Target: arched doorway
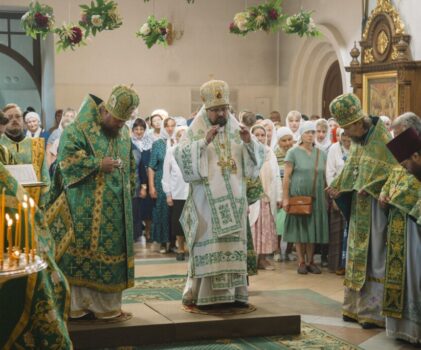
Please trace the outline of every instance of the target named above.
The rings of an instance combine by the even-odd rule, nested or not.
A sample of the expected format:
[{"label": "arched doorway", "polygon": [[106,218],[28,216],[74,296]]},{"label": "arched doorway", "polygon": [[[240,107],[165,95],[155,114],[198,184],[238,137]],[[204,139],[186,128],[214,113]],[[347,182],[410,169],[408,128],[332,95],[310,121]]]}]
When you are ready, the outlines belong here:
[{"label": "arched doorway", "polygon": [[288,110],[298,110],[303,113],[309,115],[315,114],[324,116],[323,96],[324,84],[326,76],[333,63],[338,62],[340,72],[339,77],[343,91],[347,91],[347,87],[350,86],[349,76],[345,72],[345,63],[349,55],[344,41],[340,33],[334,26],[327,24],[318,24],[319,29],[323,35],[319,38],[307,38],[303,40],[298,50],[291,67],[289,78],[289,88],[287,102]]},{"label": "arched doorway", "polygon": [[325,77],[323,86],[322,103],[322,115],[325,119],[331,117],[329,106],[330,103],[334,98],[343,93],[342,79],[341,74],[339,63],[340,62],[336,61],[331,64],[328,70]]}]

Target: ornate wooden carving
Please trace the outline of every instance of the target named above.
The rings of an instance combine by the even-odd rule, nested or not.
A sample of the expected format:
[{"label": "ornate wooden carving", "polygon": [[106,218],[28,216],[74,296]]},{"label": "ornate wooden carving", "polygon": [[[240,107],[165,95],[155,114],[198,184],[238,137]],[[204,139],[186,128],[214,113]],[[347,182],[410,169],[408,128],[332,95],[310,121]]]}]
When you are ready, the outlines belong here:
[{"label": "ornate wooden carving", "polygon": [[[411,55],[409,44],[411,39],[410,35],[406,33],[404,24],[398,12],[390,0],[377,0],[377,4],[367,20],[360,43],[360,52],[355,44],[351,52],[352,61],[346,70],[351,73],[351,83],[355,94],[359,96],[362,101],[367,98],[367,91],[364,91],[368,75],[381,77],[383,72],[385,75],[396,72],[397,93],[396,94],[398,110],[396,114],[400,114],[410,110],[421,116],[421,99],[415,96],[420,96],[421,90],[421,61],[413,61]],[[361,50],[361,56],[360,61],[358,60]]]}]

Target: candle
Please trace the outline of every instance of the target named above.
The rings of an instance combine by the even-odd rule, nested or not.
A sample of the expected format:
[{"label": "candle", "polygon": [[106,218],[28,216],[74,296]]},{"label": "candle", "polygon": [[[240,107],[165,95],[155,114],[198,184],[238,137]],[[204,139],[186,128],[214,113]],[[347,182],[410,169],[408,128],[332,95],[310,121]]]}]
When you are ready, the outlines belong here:
[{"label": "candle", "polygon": [[[18,235],[19,220],[20,216],[17,212],[15,215],[15,241],[16,243],[16,238]],[[13,244],[12,243],[13,239],[11,235],[10,237],[9,248],[9,256],[11,256],[13,248]],[[16,247],[16,244],[15,245]]]},{"label": "candle", "polygon": [[22,205],[24,210],[25,232],[24,230],[25,236],[25,254],[27,265],[29,262],[29,243],[28,218],[28,205],[25,201]]},{"label": "candle", "polygon": [[13,221],[14,220],[10,219],[8,221],[7,235],[8,243],[8,251],[9,261],[9,265],[11,265],[12,261],[12,229]]},{"label": "candle", "polygon": [[35,203],[33,199],[31,197],[29,200],[30,206],[31,226],[31,235],[32,243],[31,241],[32,253],[32,260],[36,259],[35,258],[36,247],[35,228]]},{"label": "candle", "polygon": [[15,237],[15,246],[16,246],[18,250],[20,247],[21,241],[20,243],[21,233],[21,211],[22,205],[19,201],[18,204],[18,212],[16,218],[17,222],[16,220]]}]

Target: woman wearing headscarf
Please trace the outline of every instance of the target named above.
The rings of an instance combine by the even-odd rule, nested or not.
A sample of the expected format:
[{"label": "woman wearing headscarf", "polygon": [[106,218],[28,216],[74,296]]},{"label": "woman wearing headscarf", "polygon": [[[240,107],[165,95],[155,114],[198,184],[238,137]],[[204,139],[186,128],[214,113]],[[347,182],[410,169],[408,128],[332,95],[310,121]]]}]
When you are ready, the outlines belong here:
[{"label": "woman wearing headscarf", "polygon": [[270,254],[278,250],[277,241],[278,243],[275,226],[275,220],[277,208],[281,206],[282,194],[282,185],[277,161],[274,152],[267,144],[267,133],[266,128],[261,124],[251,127],[251,133],[257,138],[259,142],[265,145],[265,159],[260,172],[260,178],[263,189],[263,195],[261,199],[250,206],[250,224],[252,231],[253,242],[255,250],[258,255],[258,269],[273,270],[273,265],[265,258]]},{"label": "woman wearing headscarf", "polygon": [[[299,145],[290,149],[287,153],[285,160],[285,165],[283,187],[283,207],[287,213],[285,223],[285,229],[284,240],[288,242],[294,242],[296,245],[299,266],[297,272],[300,274],[314,273],[319,275],[322,271],[314,264],[314,247],[317,242],[323,244],[328,242],[328,223],[326,201],[324,190],[325,186],[325,174],[326,154],[315,147],[315,133],[316,131],[314,123],[310,121],[306,121],[300,127],[300,141]],[[313,196],[312,211],[310,215],[295,215],[288,213],[289,209],[289,199],[294,196]]]},{"label": "woman wearing headscarf", "polygon": [[26,113],[24,117],[27,128],[26,137],[33,138],[44,138],[46,141],[48,138],[48,132],[43,129],[42,130],[40,115],[35,112],[31,111],[31,112]]},{"label": "woman wearing headscarf", "polygon": [[300,134],[299,129],[302,122],[303,122],[301,113],[298,111],[293,110],[288,113],[286,119],[286,125],[292,132],[295,143],[299,141]]},{"label": "woman wearing headscarf", "polygon": [[[293,134],[291,130],[287,127],[280,127],[277,131],[276,137],[278,141],[277,140],[277,145],[275,148],[275,154],[277,161],[279,169],[280,176],[282,181],[284,176],[285,158],[287,151],[294,145]],[[278,237],[278,243],[277,245],[278,249],[274,255],[274,261],[282,261],[281,246],[281,241],[284,234],[284,227],[286,212],[282,208],[278,210],[276,218],[276,230]],[[292,254],[293,243],[288,243],[285,253],[285,261],[289,261],[296,260],[296,256]]]},{"label": "woman wearing headscarf", "polygon": [[[189,184],[184,181],[181,171],[173,155],[174,147],[168,147],[164,160],[162,186],[166,196],[167,203],[171,211],[171,232],[176,237],[178,250],[177,251],[176,260],[181,261],[185,260],[185,236],[181,224],[179,220],[181,216],[183,208],[189,192]],[[188,128],[187,126],[180,126],[175,129],[175,140],[177,144]]]},{"label": "woman wearing headscarf", "polygon": [[161,133],[162,123],[164,119],[168,118],[168,112],[162,109],[158,109],[153,111],[150,118],[150,122],[151,128],[150,132],[152,136],[153,141],[159,140],[160,138]]},{"label": "woman wearing headscarf", "polygon": [[264,119],[264,120],[257,122],[261,125],[263,125],[266,131],[267,146],[269,146],[273,151],[275,148],[277,143],[276,134],[276,129],[274,123],[269,119]]},{"label": "woman wearing headscarf", "polygon": [[328,123],[325,119],[320,119],[315,122],[316,132],[316,134],[315,143],[318,148],[327,154],[328,150],[332,143],[330,137],[330,135]]},{"label": "woman wearing headscarf", "polygon": [[165,253],[169,251],[171,239],[170,224],[170,214],[166,199],[166,195],[162,188],[163,166],[167,148],[171,147],[174,143],[173,135],[176,124],[176,122],[173,118],[169,117],[163,120],[163,126],[160,131],[160,138],[153,143],[149,165],[148,173],[149,179],[149,193],[154,202],[152,212],[152,240],[160,244],[161,245],[160,252]]},{"label": "woman wearing headscarf", "polygon": [[146,171],[142,161],[146,160],[149,164],[150,152],[153,142],[151,137],[147,132],[147,127],[145,121],[139,118],[138,118],[133,121],[131,136],[132,144],[132,151],[134,156],[136,167],[136,182],[135,195],[132,202],[133,210],[133,220],[134,240],[146,244],[146,240],[142,234],[142,221],[145,221],[145,226],[147,226],[147,231],[149,234],[152,205],[152,202],[149,197],[149,208],[145,207],[142,202],[146,201],[147,177],[145,175]]}]

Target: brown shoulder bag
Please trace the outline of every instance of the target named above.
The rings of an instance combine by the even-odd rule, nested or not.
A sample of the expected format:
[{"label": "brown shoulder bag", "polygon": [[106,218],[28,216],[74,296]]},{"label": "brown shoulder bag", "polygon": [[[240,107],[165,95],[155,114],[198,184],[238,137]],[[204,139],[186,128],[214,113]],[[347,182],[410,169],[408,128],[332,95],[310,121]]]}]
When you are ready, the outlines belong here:
[{"label": "brown shoulder bag", "polygon": [[287,213],[291,215],[311,215],[312,211],[312,203],[315,196],[315,188],[317,176],[319,156],[320,151],[321,150],[317,149],[317,153],[315,167],[314,175],[312,192],[312,196],[296,196],[290,197],[289,202],[289,207]]}]

